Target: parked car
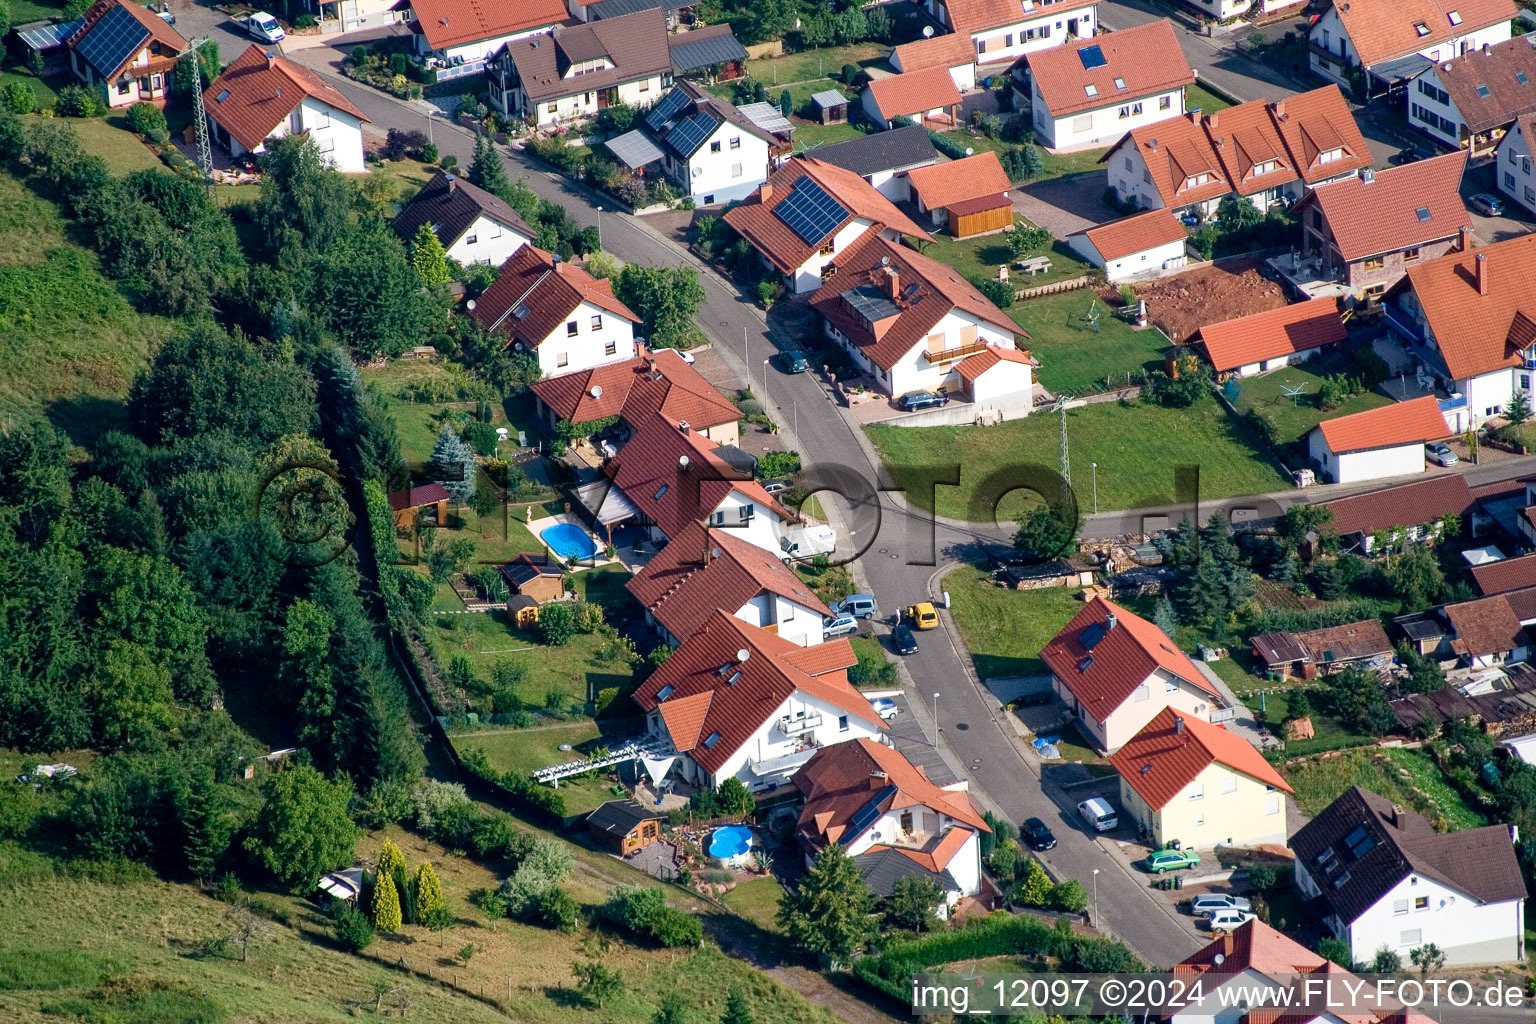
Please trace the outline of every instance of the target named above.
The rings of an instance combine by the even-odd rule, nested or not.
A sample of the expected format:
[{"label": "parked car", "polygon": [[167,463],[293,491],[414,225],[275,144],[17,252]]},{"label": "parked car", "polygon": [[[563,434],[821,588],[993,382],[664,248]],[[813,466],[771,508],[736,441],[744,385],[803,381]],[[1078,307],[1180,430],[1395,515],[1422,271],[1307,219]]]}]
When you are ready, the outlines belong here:
[{"label": "parked car", "polygon": [[1459,457],[1442,442],[1434,442],[1426,445],[1426,455],[1428,460],[1443,467],[1453,466],[1459,462]]},{"label": "parked car", "polygon": [[157,16],[166,23],[173,26],[176,24],[176,18],[173,12],[168,11],[160,11],[156,12]]},{"label": "parked car", "polygon": [[870,702],[880,718],[885,721],[893,721],[898,715],[901,709],[894,701],[888,698],[876,698]]},{"label": "parked car", "polygon": [[1093,797],[1078,804],[1077,809],[1079,814],[1087,825],[1095,831],[1108,831],[1117,827],[1118,819],[1114,808],[1104,799],[1097,797]]},{"label": "parked car", "polygon": [[911,411],[943,406],[948,403],[947,397],[932,391],[920,390],[903,394],[898,400],[898,406],[904,410]]},{"label": "parked car", "polygon": [[913,633],[909,627],[903,624],[895,627],[891,634],[891,644],[896,653],[900,655],[916,654],[919,649]]},{"label": "parked car", "polygon": [[275,18],[267,12],[255,12],[245,19],[245,26],[252,37],[261,42],[275,43],[284,39],[286,34],[284,30]]},{"label": "parked car", "polygon": [[1481,215],[1493,217],[1504,215],[1504,207],[1500,199],[1493,195],[1485,194],[1475,194],[1468,199],[1467,204],[1470,208]]},{"label": "parked car", "polygon": [[1242,912],[1251,911],[1251,905],[1248,899],[1227,894],[1215,893],[1198,896],[1190,901],[1190,909],[1193,916],[1204,917],[1218,912],[1230,910]]},{"label": "parked car", "polygon": [[838,614],[824,620],[824,638],[828,639],[856,633],[858,629],[858,622],[852,615]]},{"label": "parked car", "polygon": [[1424,146],[1416,145],[1411,145],[1400,151],[1394,159],[1395,164],[1403,165],[1431,158],[1435,154]]},{"label": "parked car", "polygon": [[1162,873],[1168,871],[1200,866],[1200,858],[1194,851],[1186,850],[1165,849],[1153,852],[1145,859],[1145,867],[1151,873]]},{"label": "parked car", "polygon": [[788,481],[781,479],[763,480],[762,485],[765,492],[771,495],[780,493],[789,489],[791,485]]},{"label": "parked car", "polygon": [[915,628],[919,630],[927,630],[935,628],[939,625],[939,619],[934,605],[929,602],[921,602],[904,608],[903,617]]},{"label": "parked car", "polygon": [[1250,912],[1231,909],[1214,912],[1204,923],[1206,927],[1213,932],[1233,930],[1253,919],[1255,915]]},{"label": "parked car", "polygon": [[848,615],[858,618],[867,619],[872,618],[878,614],[878,609],[873,595],[866,593],[855,593],[831,606],[831,610],[837,615]]},{"label": "parked car", "polygon": [[776,364],[785,374],[799,374],[809,370],[809,364],[804,354],[792,351],[780,351],[773,356]]},{"label": "parked car", "polygon": [[1023,822],[1020,831],[1021,836],[1030,849],[1037,851],[1044,851],[1052,849],[1057,843],[1056,837],[1047,825],[1039,817],[1030,817]]}]

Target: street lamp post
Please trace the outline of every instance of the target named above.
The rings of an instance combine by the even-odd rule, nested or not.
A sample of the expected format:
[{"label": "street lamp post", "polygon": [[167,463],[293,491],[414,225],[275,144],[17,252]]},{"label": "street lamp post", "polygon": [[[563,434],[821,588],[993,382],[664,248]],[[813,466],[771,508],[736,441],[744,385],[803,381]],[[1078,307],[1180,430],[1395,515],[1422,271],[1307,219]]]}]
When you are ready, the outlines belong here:
[{"label": "street lamp post", "polygon": [[939,696],[939,692],[934,692],[933,697],[933,713],[934,735],[934,745],[936,746],[938,741],[939,725],[939,721],[937,715],[937,703]]},{"label": "street lamp post", "polygon": [[764,394],[765,401],[767,397],[767,384],[770,359],[766,358],[762,362],[763,370],[762,379]]},{"label": "street lamp post", "polygon": [[797,444],[799,444],[798,431],[798,403],[797,398],[792,398],[793,426],[794,436]]},{"label": "street lamp post", "polygon": [[1097,883],[1097,879],[1100,869],[1094,868],[1092,873],[1093,877],[1092,882],[1093,886],[1092,890],[1091,913],[1092,920],[1091,923],[1094,928],[1098,928],[1097,915],[1097,900],[1096,895]]},{"label": "street lamp post", "polygon": [[1092,472],[1093,504],[1094,513],[1098,514],[1097,501],[1097,491],[1096,474],[1097,462],[1091,462]]},{"label": "street lamp post", "polygon": [[604,208],[600,205],[595,207],[597,232],[598,236],[599,250],[603,250],[602,235],[602,220],[601,216]]}]

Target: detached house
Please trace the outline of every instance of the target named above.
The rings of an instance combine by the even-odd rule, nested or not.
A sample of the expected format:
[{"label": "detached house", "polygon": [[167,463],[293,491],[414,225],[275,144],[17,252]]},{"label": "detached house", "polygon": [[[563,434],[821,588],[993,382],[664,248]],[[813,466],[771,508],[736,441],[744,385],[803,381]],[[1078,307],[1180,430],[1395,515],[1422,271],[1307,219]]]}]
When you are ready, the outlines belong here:
[{"label": "detached house", "polygon": [[1458,250],[1408,268],[1406,276],[1388,291],[1383,305],[1389,325],[1406,340],[1409,353],[1419,359],[1425,374],[1441,381],[1452,396],[1441,405],[1448,419],[1460,416],[1468,420],[1458,430],[1500,414],[1517,388],[1529,392],[1536,361],[1536,235],[1525,235],[1470,251]]},{"label": "detached house", "polygon": [[673,87],[645,116],[643,126],[609,141],[608,146],[625,164],[635,170],[658,162],[667,176],[700,205],[731,202],[746,197],[767,179],[776,157],[789,151],[790,132],[778,135],[759,126],[734,105],[713,96],[694,83],[683,80]]},{"label": "detached house", "polygon": [[1530,657],[1531,637],[1525,627],[1525,621],[1515,608],[1518,598],[1511,600],[1514,595],[1500,594],[1442,606],[1440,614],[1450,627],[1450,649],[1460,663],[1473,668],[1494,667],[1508,663],[1525,661]]},{"label": "detached house", "polygon": [[1332,515],[1332,527],[1339,535],[1345,549],[1357,548],[1368,556],[1374,549],[1374,534],[1404,528],[1410,541],[1439,536],[1439,522],[1447,515],[1465,516],[1474,505],[1474,497],[1463,474],[1451,473],[1321,503]]},{"label": "detached house", "polygon": [[931,0],[927,0],[926,11],[951,31],[894,47],[889,61],[904,74],[939,65],[949,70],[957,88],[968,91],[988,79],[1007,75],[1020,57],[1032,52],[1093,36],[1097,19],[1097,0]]},{"label": "detached house", "polygon": [[1495,177],[1499,191],[1530,211],[1536,212],[1536,175],[1533,171],[1533,139],[1536,135],[1536,114],[1522,114],[1503,136],[1495,152]]},{"label": "detached house", "polygon": [[1026,411],[1033,388],[1034,359],[1016,347],[1016,338],[1029,336],[951,267],[871,233],[835,259],[824,274],[825,284],[810,298],[810,305],[822,317],[826,331],[887,394],[898,395],[917,388],[959,391],[965,387],[967,361],[996,353],[997,360],[988,359],[987,380],[981,387],[991,397],[1010,393],[1023,398]]},{"label": "detached house", "polygon": [[1516,9],[1512,0],[1353,0],[1331,5],[1313,24],[1309,34],[1311,71],[1348,87],[1353,70],[1359,68],[1365,72],[1368,92],[1373,94],[1401,86],[1434,64],[1446,62],[1469,51],[1510,39]]},{"label": "detached house", "polygon": [[1449,436],[1452,432],[1434,395],[1425,395],[1414,399],[1323,421],[1308,434],[1308,449],[1312,460],[1329,479],[1336,483],[1350,483],[1423,472],[1425,468],[1425,443]]},{"label": "detached house", "polygon": [[1188,232],[1180,220],[1165,208],[1137,214],[1071,234],[1066,239],[1068,245],[1097,267],[1104,268],[1106,282],[1115,283],[1131,279],[1152,277],[1187,265]]},{"label": "detached house", "polygon": [[923,126],[952,127],[958,124],[961,96],[947,70],[941,67],[931,67],[922,70],[871,80],[862,92],[860,103],[865,116],[882,129],[890,129],[899,118],[910,118]]},{"label": "detached house", "polygon": [[1189,340],[1189,344],[1204,354],[1216,372],[1248,376],[1306,360],[1346,340],[1347,331],[1335,298],[1317,298],[1202,327]]},{"label": "detached house", "polygon": [[413,242],[422,225],[428,225],[443,246],[448,257],[462,265],[483,264],[499,267],[523,245],[532,243],[537,234],[505,201],[455,175],[440,170],[398,213],[393,222],[396,232],[408,246]]},{"label": "detached house", "polygon": [[684,528],[626,584],[627,588],[645,610],[647,623],[658,629],[673,647],[689,639],[718,610],[728,611],[737,618],[802,647],[816,646],[824,641],[823,622],[831,610],[772,552],[738,538],[735,531],[692,522]]},{"label": "detached house", "polygon": [[1514,828],[1500,824],[1439,834],[1426,818],[1358,787],[1351,787],[1292,837],[1297,885],[1304,896],[1321,901],[1324,925],[1348,944],[1354,960],[1369,962],[1382,947],[1406,956],[1410,950],[1431,942],[1445,952],[1447,966],[1524,962],[1524,909],[1526,886],[1514,849]]},{"label": "detached house", "polygon": [[1187,117],[1133,129],[1102,158],[1109,170],[1109,184],[1121,201],[1150,209],[1166,208],[1202,219],[1210,218],[1222,198],[1238,195],[1264,211],[1282,199],[1298,199],[1315,187],[1348,179],[1372,165],[1372,156],[1338,88],[1330,85],[1272,103],[1259,99],[1207,115],[1192,110]]},{"label": "detached house", "polygon": [[487,76],[491,104],[509,116],[520,117],[539,127],[579,117],[591,116],[608,107],[620,104],[643,108],[655,103],[671,83],[671,62],[664,16],[658,8],[590,23],[556,26],[549,35],[537,35],[506,42],[488,59]]},{"label": "detached house", "polygon": [[1376,172],[1366,169],[1358,176],[1309,193],[1296,208],[1296,216],[1303,226],[1303,250],[1306,256],[1319,258],[1327,270],[1345,283],[1355,298],[1377,299],[1403,276],[1409,266],[1470,246],[1469,220],[1459,190],[1467,154],[1458,152]]},{"label": "detached house", "polygon": [[945,916],[963,897],[976,895],[981,889],[980,836],[992,832],[962,782],[942,789],[898,751],[864,738],[818,751],[793,780],[805,799],[795,833],[809,864],[824,849],[834,844],[844,847],[876,893],[888,896],[898,878],[913,873],[936,881],[945,896]]},{"label": "detached house", "polygon": [[1471,50],[1423,70],[1408,89],[1409,123],[1444,144],[1468,150],[1474,159],[1490,153],[1518,116],[1536,111],[1536,50],[1526,35]]},{"label": "detached house", "polygon": [[1183,847],[1248,846],[1284,842],[1287,836],[1285,794],[1293,790],[1253,745],[1241,736],[1199,718],[1165,707],[1110,758],[1120,778],[1120,803],[1160,848],[1178,841]]},{"label": "detached house", "polygon": [[1156,625],[1098,596],[1073,618],[1040,652],[1052,675],[1055,692],[1068,707],[1091,742],[1106,752],[1115,752],[1166,708],[1209,722],[1214,711],[1224,710],[1219,695],[1186,655]]},{"label": "detached house", "polygon": [[854,172],[892,202],[902,202],[910,197],[910,172],[937,164],[937,152],[926,129],[913,124],[887,132],[870,134],[815,149],[816,160]]},{"label": "detached house", "polygon": [[361,125],[368,119],[342,92],[310,70],[252,44],[203,93],[210,138],[235,156],[264,153],[266,141],[301,133],[307,134],[328,162],[339,171],[358,174],[365,170]]},{"label": "detached house", "polygon": [[932,236],[857,174],[810,157],[799,157],[778,168],[760,189],[724,214],[724,220],[756,249],[764,263],[784,274],[791,292],[802,293],[820,288],[826,268],[837,256],[871,233],[895,241],[904,234],[930,242]]},{"label": "detached house", "polygon": [[440,61],[439,82],[485,71],[485,60],[508,42],[537,34],[546,34],[569,16],[561,0],[519,0],[515,4],[494,0],[407,0],[412,17],[409,23],[416,53]]},{"label": "detached house", "polygon": [[1030,82],[1030,105],[1036,132],[1042,144],[1054,150],[1071,150],[1106,145],[1137,128],[1184,115],[1184,88],[1194,83],[1195,77],[1179,45],[1171,23],[1162,19],[1148,24],[1032,53],[1027,58]]},{"label": "detached house", "polygon": [[858,662],[846,638],[805,649],[717,609],[632,695],[646,718],[648,736],[667,753],[662,774],[672,773],[690,785],[713,788],[733,776],[755,791],[782,783],[825,748],[861,741],[881,749],[886,726],[873,706],[847,681],[847,669]]},{"label": "detached house", "polygon": [[191,44],[150,8],[129,0],[98,0],[86,12],[66,40],[71,70],[79,80],[98,88],[108,108],[117,109],[145,100],[162,106],[173,86],[176,60]]},{"label": "detached house", "polygon": [[551,430],[562,421],[580,425],[617,416],[632,428],[645,423],[658,413],[671,422],[687,422],[695,432],[719,445],[735,445],[738,441],[741,412],[673,349],[645,352],[631,359],[539,380],[531,386]]},{"label": "detached house", "polygon": [[484,332],[506,335],[508,347],[536,356],[544,377],[553,377],[635,357],[634,327],[641,319],[614,296],[610,284],[528,243],[503,264],[495,282],[475,301],[469,313]]}]

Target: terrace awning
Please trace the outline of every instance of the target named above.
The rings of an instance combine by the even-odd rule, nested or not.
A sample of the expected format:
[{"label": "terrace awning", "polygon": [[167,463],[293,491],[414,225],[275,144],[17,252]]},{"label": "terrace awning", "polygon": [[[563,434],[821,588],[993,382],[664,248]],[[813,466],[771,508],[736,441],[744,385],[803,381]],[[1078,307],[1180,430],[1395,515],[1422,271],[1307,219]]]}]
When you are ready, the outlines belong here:
[{"label": "terrace awning", "polygon": [[640,515],[639,511],[621,490],[610,481],[602,479],[576,489],[576,496],[583,506],[593,514],[599,524],[607,527]]}]

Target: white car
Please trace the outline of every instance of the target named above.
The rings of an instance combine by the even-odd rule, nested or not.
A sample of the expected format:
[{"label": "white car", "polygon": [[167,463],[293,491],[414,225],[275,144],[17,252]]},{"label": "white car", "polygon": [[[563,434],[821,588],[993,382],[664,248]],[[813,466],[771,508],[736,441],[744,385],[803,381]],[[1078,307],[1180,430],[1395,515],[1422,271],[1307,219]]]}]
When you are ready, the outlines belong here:
[{"label": "white car", "polygon": [[888,698],[878,698],[871,701],[871,704],[881,719],[885,721],[893,721],[898,715],[901,709],[894,701]]},{"label": "white car", "polygon": [[1221,893],[1199,895],[1190,901],[1191,914],[1197,917],[1202,917],[1228,910],[1247,912],[1251,910],[1251,905],[1248,899]]},{"label": "white car", "polygon": [[1233,909],[1215,911],[1205,922],[1206,926],[1213,932],[1233,930],[1254,919],[1255,915],[1250,912]]},{"label": "white car", "polygon": [[828,618],[824,620],[824,640],[852,634],[858,631],[858,622],[852,615],[842,614]]},{"label": "white car", "polygon": [[284,30],[275,18],[267,12],[255,12],[246,19],[245,24],[250,35],[259,41],[269,43],[275,43],[284,39],[286,34]]}]

